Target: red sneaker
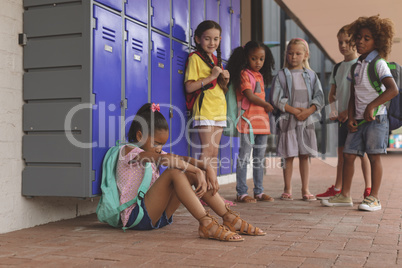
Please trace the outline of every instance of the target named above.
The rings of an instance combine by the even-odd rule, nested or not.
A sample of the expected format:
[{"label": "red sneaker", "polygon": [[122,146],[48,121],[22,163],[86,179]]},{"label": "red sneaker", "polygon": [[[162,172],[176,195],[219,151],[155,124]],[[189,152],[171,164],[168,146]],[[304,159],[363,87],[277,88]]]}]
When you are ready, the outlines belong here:
[{"label": "red sneaker", "polygon": [[335,196],[335,195],[340,193],[341,191],[342,190],[336,191],[335,192],[334,185],[333,185],[329,188],[328,188],[326,192],[321,194],[316,195],[316,198],[321,200],[328,199],[333,196]]},{"label": "red sneaker", "polygon": [[364,198],[365,198],[370,195],[371,191],[371,188],[366,188],[364,192]]}]

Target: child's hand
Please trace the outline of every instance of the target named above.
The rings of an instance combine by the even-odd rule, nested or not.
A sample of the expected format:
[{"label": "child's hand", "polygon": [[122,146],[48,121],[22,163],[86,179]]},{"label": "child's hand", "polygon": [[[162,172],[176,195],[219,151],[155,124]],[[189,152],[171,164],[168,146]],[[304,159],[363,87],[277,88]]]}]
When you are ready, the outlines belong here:
[{"label": "child's hand", "polygon": [[230,74],[228,70],[223,70],[222,73],[223,77],[225,80],[229,80],[230,78]]},{"label": "child's hand", "polygon": [[215,78],[217,78],[223,71],[220,67],[216,66],[214,66],[211,72],[211,76]]},{"label": "child's hand", "polygon": [[329,115],[330,120],[334,121],[338,119],[338,114],[337,110],[331,110],[331,111]]},{"label": "child's hand", "polygon": [[341,112],[338,117],[338,120],[342,123],[346,122],[348,119],[348,110],[344,110],[346,111]]},{"label": "child's hand", "polygon": [[217,193],[219,189],[219,185],[216,174],[212,166],[208,166],[206,170],[206,179],[208,187],[206,188],[209,190],[213,190],[212,194],[213,196]]},{"label": "child's hand", "polygon": [[358,130],[358,126],[357,121],[353,118],[349,120],[348,123],[348,128],[351,133],[356,132]]},{"label": "child's hand", "polygon": [[296,119],[300,121],[305,121],[311,114],[310,110],[305,108],[297,108],[301,110],[301,112],[295,115]]},{"label": "child's hand", "polygon": [[268,113],[273,111],[274,110],[273,106],[269,103],[267,102],[265,106],[264,105],[264,110]]},{"label": "child's hand", "polygon": [[375,120],[374,115],[374,111],[375,107],[372,107],[369,103],[366,108],[364,114],[364,119],[369,122]]},{"label": "child's hand", "polygon": [[196,174],[197,182],[195,192],[197,197],[200,198],[206,193],[207,189],[207,184],[204,173],[202,170],[197,168]]}]

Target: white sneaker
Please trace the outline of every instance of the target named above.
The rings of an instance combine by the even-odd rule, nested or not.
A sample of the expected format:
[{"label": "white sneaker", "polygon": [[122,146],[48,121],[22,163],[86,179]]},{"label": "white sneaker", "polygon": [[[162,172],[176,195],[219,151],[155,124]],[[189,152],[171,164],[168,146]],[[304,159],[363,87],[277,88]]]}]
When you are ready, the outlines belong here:
[{"label": "white sneaker", "polygon": [[373,196],[369,195],[371,196],[367,196],[358,207],[359,210],[370,211],[374,211],[381,210],[381,208],[382,208],[379,200]]},{"label": "white sneaker", "polygon": [[339,193],[332,197],[331,197],[327,200],[321,200],[321,204],[325,206],[353,206],[353,202],[351,197],[346,197]]}]

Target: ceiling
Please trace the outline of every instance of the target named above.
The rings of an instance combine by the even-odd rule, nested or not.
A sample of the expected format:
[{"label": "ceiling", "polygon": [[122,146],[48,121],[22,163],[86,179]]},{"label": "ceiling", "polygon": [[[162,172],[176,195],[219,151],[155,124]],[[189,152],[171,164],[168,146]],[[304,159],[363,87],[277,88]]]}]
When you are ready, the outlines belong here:
[{"label": "ceiling", "polygon": [[343,57],[338,50],[337,39],[336,34],[341,27],[352,22],[360,16],[370,16],[379,14],[381,18],[390,18],[394,23],[396,32],[391,53],[388,58],[389,61],[394,61],[402,64],[402,0],[304,0],[274,0],[299,26],[303,30],[308,34],[312,41],[316,43],[332,61],[337,62],[342,61]]}]

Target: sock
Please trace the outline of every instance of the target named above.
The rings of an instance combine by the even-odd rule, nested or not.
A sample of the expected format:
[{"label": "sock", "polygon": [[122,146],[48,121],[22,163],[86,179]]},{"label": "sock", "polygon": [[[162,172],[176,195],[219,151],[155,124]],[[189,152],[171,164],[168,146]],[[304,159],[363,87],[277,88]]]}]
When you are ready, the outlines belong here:
[{"label": "sock", "polygon": [[339,191],[342,190],[334,187],[335,192],[336,191]]}]

